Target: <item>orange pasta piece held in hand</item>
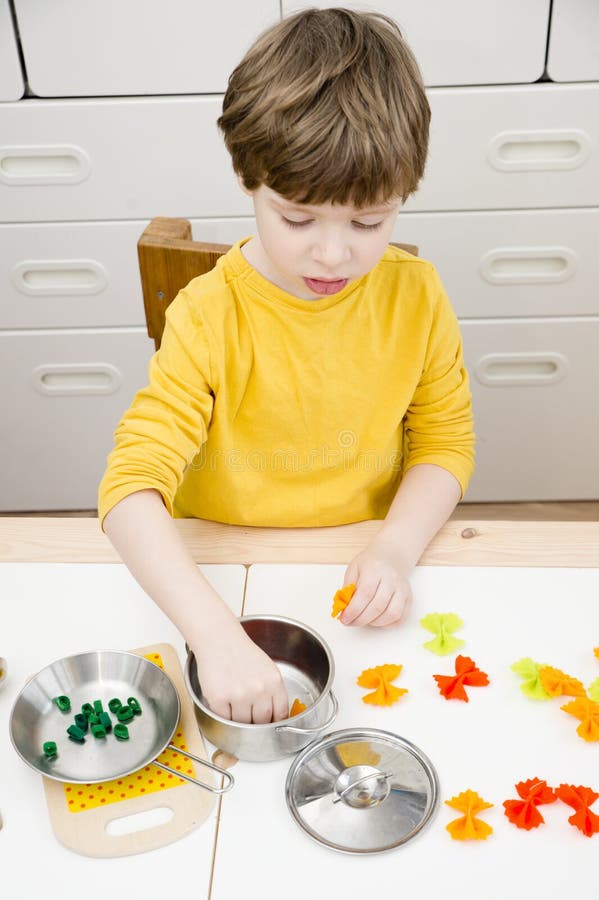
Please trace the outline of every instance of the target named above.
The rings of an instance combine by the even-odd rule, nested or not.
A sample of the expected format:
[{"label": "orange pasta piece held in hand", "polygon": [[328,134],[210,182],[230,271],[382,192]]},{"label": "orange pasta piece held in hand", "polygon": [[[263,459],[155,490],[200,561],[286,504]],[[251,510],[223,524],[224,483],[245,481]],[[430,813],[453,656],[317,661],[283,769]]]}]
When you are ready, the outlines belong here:
[{"label": "orange pasta piece held in hand", "polygon": [[402,669],[401,665],[386,664],[365,670],[357,677],[357,684],[362,687],[375,688],[373,692],[362,697],[363,702],[375,705],[389,706],[398,701],[403,694],[407,693],[407,689],[398,688],[390,683],[399,676]]},{"label": "orange pasta piece held in hand", "polygon": [[482,672],[469,657],[458,655],[455,661],[456,676],[433,675],[436,681],[440,692],[445,699],[458,699],[468,703],[469,699],[463,685],[478,686],[484,686],[489,684],[489,679],[486,673]]},{"label": "orange pasta piece held in hand", "polygon": [[454,840],[485,840],[493,831],[492,827],[482,820],[477,818],[476,814],[494,805],[485,801],[475,792],[471,790],[466,790],[450,800],[445,801],[446,805],[464,813],[463,816],[448,823],[446,829]]},{"label": "orange pasta piece held in hand", "polygon": [[333,601],[332,614],[331,612],[332,617],[337,617],[347,606],[355,593],[356,587],[352,582],[351,584],[346,585],[335,593]]}]

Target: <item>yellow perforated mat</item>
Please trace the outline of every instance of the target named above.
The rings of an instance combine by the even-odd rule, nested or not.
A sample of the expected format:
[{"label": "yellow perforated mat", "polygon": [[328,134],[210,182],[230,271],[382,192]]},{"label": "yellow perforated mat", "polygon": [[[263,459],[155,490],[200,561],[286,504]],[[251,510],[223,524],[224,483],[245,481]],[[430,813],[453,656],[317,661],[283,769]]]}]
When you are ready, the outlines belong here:
[{"label": "yellow perforated mat", "polygon": [[[184,779],[163,771],[157,766],[151,764],[121,779],[93,784],[78,784],[64,783],[64,790],[68,809],[75,813],[114,803],[178,786],[185,783]],[[192,762],[187,756],[172,749],[167,748],[157,759],[175,770],[180,770],[195,778],[195,770]],[[184,752],[187,748],[183,731],[178,727],[171,743]],[[164,670],[164,664],[159,653],[146,654],[146,658]]]}]

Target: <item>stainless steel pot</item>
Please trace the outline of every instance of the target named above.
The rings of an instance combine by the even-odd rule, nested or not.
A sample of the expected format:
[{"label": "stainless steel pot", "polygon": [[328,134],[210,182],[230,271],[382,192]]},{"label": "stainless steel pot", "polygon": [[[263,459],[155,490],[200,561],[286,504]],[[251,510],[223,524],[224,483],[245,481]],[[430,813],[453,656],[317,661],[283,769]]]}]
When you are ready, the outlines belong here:
[{"label": "stainless steel pot", "polygon": [[277,665],[282,675],[291,703],[296,697],[306,704],[306,710],[291,719],[269,724],[245,724],[222,718],[210,710],[203,696],[197,673],[195,655],[189,651],[184,672],[186,685],[194,703],[196,717],[202,733],[211,743],[245,761],[268,761],[278,759],[301,750],[332,724],[338,711],[337,701],[331,689],[334,673],[334,663],[330,649],[317,633],[302,623],[283,617],[271,615],[242,616],[239,621],[248,635]]}]

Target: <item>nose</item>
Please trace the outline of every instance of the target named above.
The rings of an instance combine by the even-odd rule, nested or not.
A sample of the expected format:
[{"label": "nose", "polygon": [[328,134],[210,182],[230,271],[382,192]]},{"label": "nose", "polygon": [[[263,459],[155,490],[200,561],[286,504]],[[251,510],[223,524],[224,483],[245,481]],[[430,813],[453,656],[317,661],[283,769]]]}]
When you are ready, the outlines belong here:
[{"label": "nose", "polygon": [[[343,274],[339,272],[339,266],[351,259],[351,249],[347,241],[342,234],[337,233],[334,231],[327,231],[320,234],[316,239],[312,247],[312,256],[313,260],[327,270],[336,274]],[[318,274],[325,275],[324,271]]]}]

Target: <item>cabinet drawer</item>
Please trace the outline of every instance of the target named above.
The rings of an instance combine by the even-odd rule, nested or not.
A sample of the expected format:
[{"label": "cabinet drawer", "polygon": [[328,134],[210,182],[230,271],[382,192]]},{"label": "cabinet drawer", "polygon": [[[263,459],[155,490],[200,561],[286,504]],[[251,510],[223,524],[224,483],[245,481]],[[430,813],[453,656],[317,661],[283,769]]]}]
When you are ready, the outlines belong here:
[{"label": "cabinet drawer", "polygon": [[556,82],[581,81],[599,81],[599,5],[596,0],[553,0],[547,64],[547,71],[550,78]]},{"label": "cabinet drawer", "polygon": [[540,83],[531,86],[455,89],[430,89],[429,94],[432,111],[430,155],[425,176],[418,193],[406,203],[406,210],[514,209],[582,206],[599,206],[599,118],[596,112],[599,102],[599,84],[565,85]]},{"label": "cabinet drawer", "polygon": [[343,7],[364,10],[367,6],[396,20],[415,55],[427,85],[448,85],[522,83],[535,81],[543,75],[550,4],[549,0],[489,0],[426,0],[415,3],[411,0],[380,0],[375,4],[365,4],[359,0],[301,0],[282,0],[283,15],[304,7]]},{"label": "cabinet drawer", "polygon": [[467,494],[468,501],[492,501],[588,500],[599,498],[599,421],[596,398],[599,388],[599,316],[576,319],[467,321],[461,323],[466,364],[471,378],[477,442],[477,467]]},{"label": "cabinet drawer", "polygon": [[96,508],[97,488],[113,443],[113,433],[122,414],[129,405],[135,392],[147,383],[147,366],[154,348],[143,329],[99,329],[75,331],[0,332],[0,376],[5,387],[0,418],[0,445],[2,449],[2,465],[0,469],[0,507],[3,511]]},{"label": "cabinet drawer", "polygon": [[1,271],[8,276],[0,294],[0,328],[71,328],[105,326],[142,326],[146,322],[137,259],[136,243],[148,222],[135,220],[126,222],[64,223],[0,225],[0,249]]},{"label": "cabinet drawer", "polygon": [[391,239],[419,245],[419,256],[432,261],[438,269],[456,312],[461,318],[599,315],[599,257],[596,251],[596,236],[599,232],[599,209],[551,210],[539,211],[436,213],[417,213],[400,215]]},{"label": "cabinet drawer", "polygon": [[222,104],[222,97],[173,97],[105,100],[29,100],[0,106],[0,219],[5,222],[21,222],[151,218],[156,215],[175,216],[243,215],[251,212],[250,200],[239,188],[216,123]]},{"label": "cabinet drawer", "polygon": [[19,57],[9,4],[9,0],[0,0],[0,101],[14,101],[20,99],[24,92],[24,86]]},{"label": "cabinet drawer", "polygon": [[279,18],[279,4],[274,0],[222,0],[217,4],[199,3],[194,0],[172,0],[167,4],[159,0],[104,0],[101,4],[88,0],[16,0],[15,4],[28,77],[33,92],[40,97],[101,96],[202,93],[217,93],[225,90],[229,74],[259,32]]}]

